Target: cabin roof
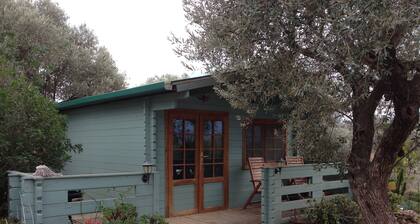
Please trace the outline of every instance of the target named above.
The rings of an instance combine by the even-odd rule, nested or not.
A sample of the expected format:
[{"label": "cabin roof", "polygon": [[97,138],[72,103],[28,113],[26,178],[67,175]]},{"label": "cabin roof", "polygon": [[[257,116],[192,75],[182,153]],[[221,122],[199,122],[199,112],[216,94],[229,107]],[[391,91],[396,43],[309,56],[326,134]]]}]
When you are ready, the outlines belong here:
[{"label": "cabin roof", "polygon": [[161,82],[150,84],[140,86],[106,93],[97,95],[84,97],[72,100],[64,101],[56,104],[58,109],[62,111],[76,108],[86,106],[121,100],[131,98],[148,96],[152,95],[161,94],[169,92],[181,92],[204,87],[213,86],[214,84],[214,80],[210,75],[204,76],[184,79],[176,80],[169,82]]}]

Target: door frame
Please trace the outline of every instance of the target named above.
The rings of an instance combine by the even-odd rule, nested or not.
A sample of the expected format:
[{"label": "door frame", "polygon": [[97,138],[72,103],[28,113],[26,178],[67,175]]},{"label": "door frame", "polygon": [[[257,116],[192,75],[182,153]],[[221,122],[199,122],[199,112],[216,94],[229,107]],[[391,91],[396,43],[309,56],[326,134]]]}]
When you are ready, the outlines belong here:
[{"label": "door frame", "polygon": [[[213,211],[227,209],[229,202],[229,119],[228,112],[185,109],[172,109],[165,111],[165,150],[166,190],[166,202],[165,209],[166,217],[171,217]],[[172,131],[171,118],[178,115],[187,119],[188,117],[196,119],[199,123],[196,127],[198,139],[197,139],[196,143],[198,151],[195,156],[196,165],[195,170],[197,176],[193,179],[189,179],[182,181],[177,181],[179,184],[188,183],[195,184],[195,198],[196,208],[191,209],[180,212],[174,212],[173,205],[173,186],[174,186],[172,174],[173,157],[172,152],[172,147],[169,143],[172,135]],[[208,179],[204,180],[202,169],[203,160],[202,153],[203,155],[202,144],[202,117],[208,117],[219,118],[223,120],[223,145],[224,143],[223,187],[224,200],[222,206],[208,208],[204,208],[204,183],[220,182],[221,178],[217,177],[213,179]]]}]

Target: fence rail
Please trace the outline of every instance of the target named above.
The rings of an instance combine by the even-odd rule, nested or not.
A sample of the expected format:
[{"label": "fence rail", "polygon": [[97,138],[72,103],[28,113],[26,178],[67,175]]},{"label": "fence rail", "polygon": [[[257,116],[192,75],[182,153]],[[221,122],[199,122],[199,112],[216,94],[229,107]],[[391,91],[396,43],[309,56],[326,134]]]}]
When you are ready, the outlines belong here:
[{"label": "fence rail", "polygon": [[[300,166],[287,167],[279,168],[263,168],[262,189],[261,212],[261,219],[263,224],[268,224],[287,223],[296,213],[300,209],[308,207],[310,201],[319,200],[323,197],[333,197],[338,194],[342,194],[349,195],[350,193],[348,180],[341,180],[338,170],[332,167],[317,169],[311,164],[307,164]],[[295,179],[305,180],[306,183],[297,185],[289,184]]]},{"label": "fence rail", "polygon": [[[124,201],[129,202],[135,205],[139,215],[145,214],[158,213],[159,193],[157,189],[158,173],[155,173],[150,176],[150,183],[143,183],[141,179],[143,174],[139,172],[104,174],[73,175],[53,177],[37,177],[29,174],[13,171],[9,171],[9,217],[15,217],[27,224],[46,224],[69,223],[69,216],[80,214],[95,213],[101,205],[108,207],[112,207],[116,198],[115,189],[120,188],[126,189],[131,192],[129,196],[124,196]],[[69,200],[69,191],[74,191],[91,192],[92,195],[98,195],[105,189],[113,189],[114,194],[100,198],[90,197],[85,197],[80,201],[73,201]]]}]

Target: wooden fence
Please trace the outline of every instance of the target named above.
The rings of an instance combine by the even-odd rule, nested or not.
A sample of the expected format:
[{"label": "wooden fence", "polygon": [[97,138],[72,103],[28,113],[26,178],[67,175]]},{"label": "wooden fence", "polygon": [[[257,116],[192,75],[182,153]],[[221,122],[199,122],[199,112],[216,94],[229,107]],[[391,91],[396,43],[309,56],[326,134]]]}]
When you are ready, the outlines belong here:
[{"label": "wooden fence", "polygon": [[[329,167],[330,168],[317,169],[311,164],[300,166],[277,168],[263,168],[262,188],[261,211],[261,219],[263,224],[269,224],[286,223],[291,219],[299,214],[299,210],[310,206],[310,201],[319,200],[323,197],[333,197],[339,194],[349,195],[350,193],[348,180],[342,180],[337,169]],[[295,180],[304,181],[308,183],[296,185],[291,184]]]},{"label": "wooden fence", "polygon": [[105,189],[128,189],[131,193],[123,197],[124,201],[131,203],[136,206],[139,215],[146,214],[158,213],[159,207],[159,195],[157,182],[159,178],[157,173],[151,174],[149,183],[143,183],[141,178],[143,174],[138,172],[107,174],[72,175],[53,177],[37,177],[29,174],[13,171],[8,172],[9,180],[9,217],[15,217],[27,224],[62,224],[69,223],[69,216],[97,212],[100,206],[111,207],[114,205],[115,199],[119,196],[115,195],[99,198],[92,197],[90,198],[85,197],[80,201],[73,201],[69,200],[69,191],[77,191],[86,192],[90,191],[94,194]]}]

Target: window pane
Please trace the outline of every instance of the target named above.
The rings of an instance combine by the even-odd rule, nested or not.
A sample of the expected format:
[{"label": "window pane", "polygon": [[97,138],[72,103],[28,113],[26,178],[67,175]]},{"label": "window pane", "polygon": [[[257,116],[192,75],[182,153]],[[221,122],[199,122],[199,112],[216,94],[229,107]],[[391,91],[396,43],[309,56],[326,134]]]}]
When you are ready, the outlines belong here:
[{"label": "window pane", "polygon": [[215,158],[214,162],[216,163],[220,163],[223,162],[223,150],[216,150],[215,153]]},{"label": "window pane", "polygon": [[217,148],[223,148],[223,136],[221,135],[214,135],[214,147]]},{"label": "window pane", "polygon": [[204,148],[211,148],[212,146],[211,137],[213,136],[209,135],[204,135],[203,138],[203,142]]},{"label": "window pane", "polygon": [[254,146],[255,148],[259,148],[263,147],[262,133],[261,126],[254,126]]},{"label": "window pane", "polygon": [[182,131],[183,129],[183,120],[182,120],[177,119],[173,120],[173,132],[174,134],[178,134],[179,135],[183,133]]},{"label": "window pane", "polygon": [[185,148],[195,148],[195,135],[185,135]]},{"label": "window pane", "polygon": [[213,177],[213,165],[204,165],[204,177]]},{"label": "window pane", "polygon": [[211,163],[213,160],[213,151],[211,150],[204,150],[203,155],[203,162],[206,163]]},{"label": "window pane", "polygon": [[211,135],[212,133],[212,121],[205,121],[204,124],[204,134],[207,135]]},{"label": "window pane", "polygon": [[174,150],[173,153],[173,164],[183,164],[184,162],[184,151],[182,150]]},{"label": "window pane", "polygon": [[183,179],[184,178],[183,174],[184,176],[184,167],[182,166],[174,166],[173,169],[173,179],[175,180],[179,179]]},{"label": "window pane", "polygon": [[186,159],[185,163],[188,164],[194,164],[195,162],[195,151],[193,150],[186,150],[186,156],[185,161]]},{"label": "window pane", "polygon": [[195,177],[195,166],[186,166],[186,179],[190,179]]},{"label": "window pane", "polygon": [[195,122],[192,120],[185,120],[185,134],[194,134],[195,126]]},{"label": "window pane", "polygon": [[223,122],[221,121],[215,121],[214,124],[214,134],[222,134],[223,132]]},{"label": "window pane", "polygon": [[181,135],[174,135],[173,138],[173,148],[181,148],[185,147],[183,145],[183,136]]},{"label": "window pane", "polygon": [[223,176],[223,164],[217,164],[216,166],[215,164],[215,169],[214,173],[215,172],[214,176],[217,177]]}]

